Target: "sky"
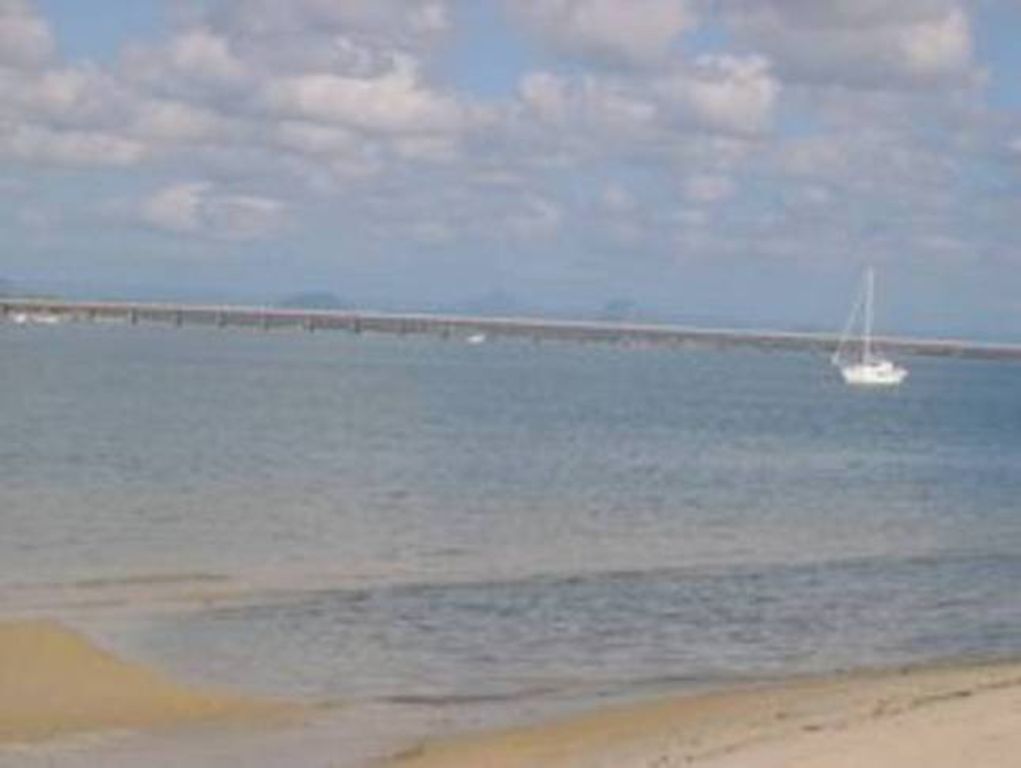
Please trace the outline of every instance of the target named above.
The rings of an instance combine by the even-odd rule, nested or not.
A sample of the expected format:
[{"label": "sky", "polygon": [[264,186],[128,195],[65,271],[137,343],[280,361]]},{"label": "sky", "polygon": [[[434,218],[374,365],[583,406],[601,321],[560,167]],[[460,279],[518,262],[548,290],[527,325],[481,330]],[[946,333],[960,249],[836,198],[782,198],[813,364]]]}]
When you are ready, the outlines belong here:
[{"label": "sky", "polygon": [[875,264],[879,275],[878,320],[880,331],[1021,340],[1021,25],[1021,0],[237,0],[0,0],[0,278],[17,286],[81,296],[272,301],[298,292],[331,292],[360,308],[451,309],[597,317],[607,306],[644,318],[718,325],[830,330],[841,326],[865,264]]}]

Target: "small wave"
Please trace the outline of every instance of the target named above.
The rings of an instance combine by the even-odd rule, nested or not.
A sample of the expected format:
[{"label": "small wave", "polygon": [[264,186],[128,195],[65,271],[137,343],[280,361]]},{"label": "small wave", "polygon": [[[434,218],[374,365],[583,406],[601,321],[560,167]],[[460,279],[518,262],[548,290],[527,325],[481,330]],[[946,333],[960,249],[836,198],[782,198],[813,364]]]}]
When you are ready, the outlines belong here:
[{"label": "small wave", "polygon": [[450,707],[478,704],[493,704],[510,703],[570,693],[570,688],[555,686],[538,686],[514,691],[484,692],[468,694],[409,694],[380,697],[377,701],[384,704],[411,706]]},{"label": "small wave", "polygon": [[230,581],[232,577],[222,574],[197,572],[199,573],[168,573],[140,574],[110,577],[101,577],[76,580],[70,583],[72,587],[84,589],[100,589],[124,586],[153,586],[166,585],[222,583]]}]

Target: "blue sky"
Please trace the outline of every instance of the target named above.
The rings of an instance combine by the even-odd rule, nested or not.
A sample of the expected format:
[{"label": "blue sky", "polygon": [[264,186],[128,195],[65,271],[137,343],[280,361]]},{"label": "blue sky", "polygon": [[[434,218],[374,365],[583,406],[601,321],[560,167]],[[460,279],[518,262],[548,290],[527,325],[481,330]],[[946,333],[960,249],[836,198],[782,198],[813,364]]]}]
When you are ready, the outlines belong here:
[{"label": "blue sky", "polygon": [[134,2],[120,1],[106,7],[108,12],[96,12],[95,5],[91,8],[73,0],[40,0],[35,4],[39,14],[49,22],[62,57],[68,60],[89,59],[106,63],[113,63],[122,46],[138,40],[158,41],[166,31],[167,15],[162,3],[145,0]]},{"label": "blue sky", "polygon": [[108,0],[101,7],[75,0],[0,0],[0,277],[27,288],[91,295],[267,301],[301,291],[331,291],[360,306],[434,308],[481,304],[524,312],[593,315],[609,302],[630,301],[641,316],[712,324],[823,328],[839,325],[861,267],[874,262],[881,277],[880,324],[892,331],[1021,339],[1021,83],[1020,2],[1005,0],[471,0]]}]

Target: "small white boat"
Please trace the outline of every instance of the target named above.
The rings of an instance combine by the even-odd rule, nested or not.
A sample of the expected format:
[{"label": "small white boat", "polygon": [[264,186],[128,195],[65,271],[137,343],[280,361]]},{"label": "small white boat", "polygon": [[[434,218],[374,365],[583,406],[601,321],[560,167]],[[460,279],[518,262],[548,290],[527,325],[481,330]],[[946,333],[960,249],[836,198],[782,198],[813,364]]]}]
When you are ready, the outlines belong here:
[{"label": "small white boat", "polygon": [[[863,291],[854,304],[852,310],[831,361],[839,369],[844,380],[848,385],[875,387],[888,387],[900,385],[907,377],[908,371],[885,357],[876,350],[872,335],[874,316],[874,302],[875,280],[874,270],[870,267],[866,272]],[[862,335],[859,341],[852,345],[858,349],[858,355],[849,359],[846,353],[857,318],[862,309],[864,315]]]},{"label": "small white boat", "polygon": [[487,337],[485,333],[477,333],[471,335],[466,338],[466,343],[473,345],[479,345],[483,344],[487,341]]},{"label": "small white boat", "polygon": [[31,313],[21,311],[10,314],[10,322],[16,325],[22,326],[33,325],[59,325],[62,321],[61,317],[57,314],[45,312]]}]

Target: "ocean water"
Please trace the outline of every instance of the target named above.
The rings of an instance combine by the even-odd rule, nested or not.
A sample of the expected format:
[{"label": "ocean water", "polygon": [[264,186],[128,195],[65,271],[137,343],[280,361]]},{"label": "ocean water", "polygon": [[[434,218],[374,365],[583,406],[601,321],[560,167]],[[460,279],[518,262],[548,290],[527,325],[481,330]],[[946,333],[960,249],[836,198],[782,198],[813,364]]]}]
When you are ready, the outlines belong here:
[{"label": "ocean water", "polygon": [[851,391],[818,354],[503,342],[475,345],[438,339],[81,325],[32,328],[0,327],[0,610],[62,615],[118,649],[184,676],[260,693],[345,704],[347,711],[388,712],[411,733],[511,722],[615,699],[815,671],[1021,654],[1021,365],[944,359],[909,359],[909,382],[895,391]]}]

